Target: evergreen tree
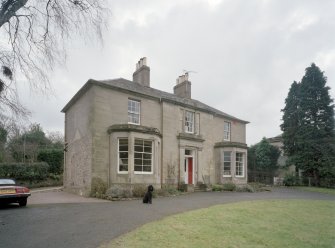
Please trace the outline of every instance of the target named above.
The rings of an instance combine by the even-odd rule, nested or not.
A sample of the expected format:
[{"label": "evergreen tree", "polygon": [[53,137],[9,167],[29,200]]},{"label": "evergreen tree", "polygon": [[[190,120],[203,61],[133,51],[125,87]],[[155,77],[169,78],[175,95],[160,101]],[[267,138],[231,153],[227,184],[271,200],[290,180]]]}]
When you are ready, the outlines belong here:
[{"label": "evergreen tree", "polygon": [[281,125],[281,129],[283,132],[283,140],[284,150],[287,156],[292,156],[295,154],[296,150],[297,131],[300,125],[299,118],[300,114],[299,112],[300,110],[299,105],[300,105],[299,90],[300,85],[295,80],[292,84],[287,97],[285,100],[286,107],[282,111],[284,112],[283,119],[284,122]]},{"label": "evergreen tree", "polygon": [[293,83],[285,102],[286,106],[283,110],[283,124],[280,126],[283,132],[284,146],[284,151],[289,157],[289,161],[295,164],[298,168],[303,170],[305,175],[314,177],[316,186],[320,184],[320,177],[333,177],[335,162],[335,146],[334,123],[334,108],[333,101],[329,94],[329,89],[326,85],[327,80],[322,71],[313,63],[310,67],[306,68],[306,72],[300,83]]}]

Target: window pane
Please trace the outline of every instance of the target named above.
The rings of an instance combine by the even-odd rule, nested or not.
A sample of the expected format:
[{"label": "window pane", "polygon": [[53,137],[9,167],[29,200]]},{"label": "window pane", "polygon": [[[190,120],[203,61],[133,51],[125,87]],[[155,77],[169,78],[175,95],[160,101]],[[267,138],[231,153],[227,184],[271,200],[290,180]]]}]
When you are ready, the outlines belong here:
[{"label": "window pane", "polygon": [[148,153],[152,153],[152,147],[146,147],[148,146],[144,147],[144,152]]},{"label": "window pane", "polygon": [[151,159],[151,154],[144,153],[143,156],[144,159]]},{"label": "window pane", "polygon": [[229,142],[230,138],[230,131],[231,123],[229,122],[224,122],[224,140],[228,140]]},{"label": "window pane", "polygon": [[140,102],[138,101],[128,99],[128,122],[130,123],[139,124],[140,122]]},{"label": "window pane", "polygon": [[239,176],[243,176],[244,174],[244,168],[243,153],[236,153],[236,175]]},{"label": "window pane", "polygon": [[143,165],[142,162],[144,160],[140,159],[134,159],[135,166],[136,165]]},{"label": "window pane", "polygon": [[224,161],[231,161],[231,152],[224,152]]},{"label": "window pane", "polygon": [[119,157],[123,159],[124,158],[128,158],[128,152],[120,152],[119,155]]},{"label": "window pane", "polygon": [[118,164],[119,162],[118,168],[119,172],[127,172],[128,170],[128,139],[124,138],[118,140],[119,147],[117,148],[119,149],[118,156]]},{"label": "window pane", "polygon": [[121,145],[120,143],[119,147],[119,151],[128,151],[128,144],[124,145]]},{"label": "window pane", "polygon": [[143,152],[143,148],[144,150],[143,146],[135,145],[134,150],[135,148],[135,152]]},{"label": "window pane", "polygon": [[231,175],[231,152],[224,152],[224,163],[223,174],[229,176]]},{"label": "window pane", "polygon": [[142,153],[135,153],[134,156],[134,158],[138,159],[142,159],[143,157]]},{"label": "window pane", "polygon": [[194,113],[189,111],[185,111],[185,132],[193,133],[194,131]]},{"label": "window pane", "polygon": [[149,165],[150,167],[151,163],[151,159],[145,159],[147,160],[143,160],[143,165]]},{"label": "window pane", "polygon": [[140,172],[151,172],[152,170],[152,143],[154,143],[150,140],[135,139],[135,143],[134,150],[135,150],[134,157],[135,171]]}]

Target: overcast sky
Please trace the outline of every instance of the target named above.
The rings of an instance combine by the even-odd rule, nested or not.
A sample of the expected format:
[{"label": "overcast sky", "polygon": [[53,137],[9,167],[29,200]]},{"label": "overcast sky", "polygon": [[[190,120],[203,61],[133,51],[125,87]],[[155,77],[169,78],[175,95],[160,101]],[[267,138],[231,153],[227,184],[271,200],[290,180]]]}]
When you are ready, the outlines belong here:
[{"label": "overcast sky", "polygon": [[335,98],[335,2],[331,0],[276,0],[159,0],[115,0],[110,3],[112,15],[108,32],[104,34],[104,46],[76,39],[69,44],[68,58],[66,67],[57,67],[51,75],[55,96],[48,98],[25,91],[21,96],[22,101],[33,113],[30,121],[40,123],[45,131],[64,131],[64,115],[60,111],[77,91],[91,78],[100,80],[118,78],[132,79],[136,62],[142,57],[147,57],[151,72],[151,87],[172,93],[177,77],[183,74],[183,70],[196,71],[189,74],[192,85],[192,97],[231,115],[250,122],[247,126],[247,144],[251,145],[260,141],[262,137],[272,137],[281,133],[280,127],[282,115],[281,110],[293,80],[300,81],[307,67],[313,62],[323,71],[328,79],[327,85],[331,87],[331,97]]}]

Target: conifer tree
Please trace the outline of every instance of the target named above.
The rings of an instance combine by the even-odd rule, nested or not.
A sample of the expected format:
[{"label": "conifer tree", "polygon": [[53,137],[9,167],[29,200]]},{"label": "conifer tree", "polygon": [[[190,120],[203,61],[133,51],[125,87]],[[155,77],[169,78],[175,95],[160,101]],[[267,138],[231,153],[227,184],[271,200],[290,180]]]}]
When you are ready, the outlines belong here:
[{"label": "conifer tree", "polygon": [[305,74],[300,83],[294,82],[285,101],[286,105],[283,110],[283,121],[281,128],[283,132],[284,148],[285,153],[289,156],[289,161],[296,165],[298,168],[303,170],[304,174],[314,178],[316,186],[320,184],[320,178],[331,178],[335,176],[335,146],[334,123],[334,105],[329,93],[329,88],[326,84],[327,80],[322,71],[313,63],[310,67],[306,68]]},{"label": "conifer tree", "polygon": [[295,80],[292,84],[287,97],[285,101],[286,106],[282,111],[284,112],[283,117],[283,121],[281,128],[283,132],[283,136],[284,150],[288,156],[292,156],[295,154],[296,150],[297,130],[300,125],[299,118],[300,114],[299,113],[300,110],[299,105],[300,98],[299,97],[299,89],[300,85]]}]

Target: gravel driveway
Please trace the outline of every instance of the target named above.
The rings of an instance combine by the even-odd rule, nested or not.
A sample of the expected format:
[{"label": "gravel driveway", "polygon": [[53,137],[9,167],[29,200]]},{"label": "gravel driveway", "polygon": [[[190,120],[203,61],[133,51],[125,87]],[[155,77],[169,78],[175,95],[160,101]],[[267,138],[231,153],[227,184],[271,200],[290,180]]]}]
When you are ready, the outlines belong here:
[{"label": "gravel driveway", "polygon": [[95,198],[88,198],[69,193],[63,191],[61,187],[52,187],[54,188],[50,188],[36,189],[31,191],[31,195],[28,199],[28,203],[29,205],[34,204],[47,204],[66,203],[78,203],[99,202],[110,202],[108,201]]},{"label": "gravel driveway", "polygon": [[[254,200],[273,199],[296,199],[335,200],[335,195],[330,195],[284,188],[277,188],[270,192],[248,193],[222,192],[200,192],[173,197],[166,197],[153,199],[153,205],[143,204],[138,200],[112,202],[80,197],[57,190],[44,192],[34,192],[28,202],[26,209],[15,206],[0,210],[0,247],[30,247],[34,248],[45,247],[51,248],[68,247],[88,248],[95,247],[146,223],[160,219],[166,216],[190,210],[208,207],[213,205]],[[54,204],[55,199],[63,203]]]}]

